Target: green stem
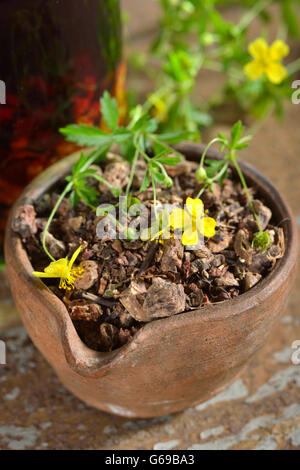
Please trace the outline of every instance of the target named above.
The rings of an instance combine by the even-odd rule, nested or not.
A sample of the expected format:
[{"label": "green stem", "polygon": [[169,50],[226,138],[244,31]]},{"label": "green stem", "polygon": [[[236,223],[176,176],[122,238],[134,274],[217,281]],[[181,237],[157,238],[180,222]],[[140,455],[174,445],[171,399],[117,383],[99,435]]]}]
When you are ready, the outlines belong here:
[{"label": "green stem", "polygon": [[[54,216],[67,193],[71,191],[74,185],[74,184],[71,180],[65,188],[59,197],[48,219],[43,233],[42,240],[42,245],[44,250],[47,255],[52,261],[56,261],[54,257],[50,254],[46,246],[46,239],[49,228]],[[89,168],[104,152],[107,152],[108,148],[107,146],[103,147],[100,147],[91,153],[87,158],[85,165],[81,169],[82,172]]]},{"label": "green stem", "polygon": [[135,143],[136,147],[135,153],[134,156],[132,163],[130,175],[128,183],[126,189],[126,197],[128,197],[133,180],[136,166],[138,160],[139,154],[139,148],[137,143]]},{"label": "green stem", "polygon": [[230,156],[230,160],[233,164],[237,172],[241,182],[246,194],[249,205],[252,211],[260,232],[262,231],[262,228],[259,220],[254,207],[252,198],[249,192],[249,190],[246,181],[238,163],[236,159],[237,158]]},{"label": "green stem", "polygon": [[181,153],[174,148],[170,146],[156,137],[154,134],[147,134],[146,136],[150,139],[159,144],[171,153],[173,153],[181,157],[182,157],[182,153]]},{"label": "green stem", "polygon": [[[153,197],[154,211],[156,220],[158,219],[157,208],[156,206],[157,202],[157,196],[155,183],[151,169],[150,170],[150,166],[149,169],[151,175],[151,179],[153,191]],[[143,156],[146,160],[148,164],[151,159],[147,156],[147,155],[142,149],[138,147],[139,149],[139,151]],[[156,162],[158,166],[162,167],[162,171],[163,171],[166,177],[168,176],[164,167],[158,162]]]},{"label": "green stem", "polygon": [[255,19],[260,12],[264,10],[267,5],[271,3],[271,1],[269,0],[263,0],[255,3],[254,7],[245,13],[242,17],[237,26],[237,28],[241,31],[247,28],[251,22]]},{"label": "green stem", "polygon": [[154,212],[156,220],[158,220],[157,207],[156,208],[157,202],[157,197],[155,184],[152,172],[150,169],[151,177],[153,192],[153,198]]},{"label": "green stem", "polygon": [[65,188],[64,190],[59,197],[47,221],[43,234],[42,241],[42,245],[45,252],[52,261],[56,261],[47,249],[46,244],[46,239],[49,228],[52,221],[57,210],[67,193],[71,190],[73,186],[73,182],[70,182]]},{"label": "green stem", "polygon": [[[227,171],[228,167],[228,163],[226,162],[222,168],[214,177],[210,179],[210,183],[214,182],[215,181],[221,177]],[[200,190],[197,196],[196,197],[197,199],[202,195],[204,191],[209,185],[209,183],[205,183],[203,187]]]},{"label": "green stem", "polygon": [[[221,63],[220,63],[213,61],[209,61],[203,65],[203,69],[224,73],[224,69]],[[244,74],[240,71],[237,69],[233,69],[231,70],[226,72],[229,77],[236,80],[240,81],[244,78]]]},{"label": "green stem", "polygon": [[289,76],[292,75],[300,69],[300,58],[297,59],[286,66],[287,71]]},{"label": "green stem", "polygon": [[120,189],[110,183],[104,178],[99,175],[95,174],[92,174],[91,177],[102,183],[108,187],[112,192],[115,190],[117,190]]},{"label": "green stem", "polygon": [[275,104],[273,102],[269,107],[269,108],[260,119],[257,119],[249,129],[248,132],[251,136],[255,136],[257,133],[272,114],[275,108]]},{"label": "green stem", "polygon": [[159,167],[161,169],[162,173],[165,177],[165,178],[169,178],[169,176],[165,168],[160,162],[156,162],[156,163]]},{"label": "green stem", "polygon": [[217,137],[218,138],[215,138],[211,141],[208,143],[203,152],[201,157],[200,164],[200,168],[203,168],[204,164],[205,157],[207,152],[212,145],[217,142],[221,142],[221,139]]},{"label": "green stem", "polygon": [[86,162],[81,169],[81,173],[82,172],[88,169],[92,164],[96,162],[99,157],[104,153],[105,153],[109,150],[109,146],[102,146],[104,147],[100,147],[89,154],[86,160]]}]

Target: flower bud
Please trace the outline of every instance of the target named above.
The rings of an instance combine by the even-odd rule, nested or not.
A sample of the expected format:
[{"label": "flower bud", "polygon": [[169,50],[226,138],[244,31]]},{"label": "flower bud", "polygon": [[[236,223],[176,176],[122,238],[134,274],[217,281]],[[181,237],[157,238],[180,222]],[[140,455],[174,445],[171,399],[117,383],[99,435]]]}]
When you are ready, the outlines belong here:
[{"label": "flower bud", "polygon": [[206,171],[203,167],[199,166],[197,170],[195,175],[197,179],[200,183],[207,180],[207,175]]},{"label": "flower bud", "polygon": [[167,188],[171,187],[173,185],[173,181],[172,178],[168,177],[166,177],[164,181],[164,186]]}]

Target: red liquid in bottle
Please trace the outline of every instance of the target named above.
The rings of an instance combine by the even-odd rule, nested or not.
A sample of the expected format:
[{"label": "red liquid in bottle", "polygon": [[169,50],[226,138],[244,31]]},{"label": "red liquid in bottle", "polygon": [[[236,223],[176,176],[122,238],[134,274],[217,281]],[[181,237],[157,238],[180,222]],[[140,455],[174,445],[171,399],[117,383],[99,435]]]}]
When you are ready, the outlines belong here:
[{"label": "red liquid in bottle", "polygon": [[124,66],[120,61],[121,55],[121,34],[119,0],[2,0],[0,4],[0,78],[5,84],[5,104],[0,104],[0,244],[2,238],[7,215],[10,207],[22,190],[38,173],[58,159],[74,151],[74,145],[66,142],[57,130],[66,124],[83,122],[87,124],[100,125],[100,110],[99,99],[105,89],[115,92],[122,101],[123,106],[124,96],[123,92]]}]

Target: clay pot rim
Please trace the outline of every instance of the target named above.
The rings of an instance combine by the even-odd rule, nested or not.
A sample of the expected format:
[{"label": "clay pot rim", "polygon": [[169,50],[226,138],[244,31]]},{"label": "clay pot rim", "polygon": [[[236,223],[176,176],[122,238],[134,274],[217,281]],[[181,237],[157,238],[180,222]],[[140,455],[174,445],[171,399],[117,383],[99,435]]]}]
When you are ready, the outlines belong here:
[{"label": "clay pot rim", "polygon": [[[297,238],[297,226],[293,215],[287,203],[274,186],[263,175],[250,165],[240,161],[247,180],[256,184],[265,198],[277,213],[277,219],[285,219],[282,223],[285,233],[286,248],[284,257],[277,262],[275,269],[249,291],[233,299],[205,306],[197,310],[187,311],[171,317],[158,319],[144,325],[135,335],[131,342],[114,351],[108,353],[91,350],[80,339],[64,304],[41,280],[33,277],[32,273],[33,269],[20,238],[11,228],[11,223],[19,206],[30,204],[39,197],[62,177],[68,173],[71,167],[78,158],[81,152],[76,152],[51,166],[37,177],[25,189],[12,208],[6,230],[5,243],[5,251],[12,250],[15,254],[15,269],[22,281],[28,283],[32,294],[39,297],[40,302],[46,305],[59,323],[61,328],[62,341],[67,361],[72,368],[83,375],[94,373],[98,375],[136,349],[143,340],[144,335],[153,334],[163,328],[166,334],[173,328],[173,323],[180,314],[183,327],[190,327],[199,317],[201,311],[201,321],[222,321],[247,310],[271,297],[273,293],[294,267],[298,247]],[[177,148],[190,159],[199,159],[199,155],[204,150],[202,145],[190,143],[182,143]],[[212,151],[208,154],[212,158],[220,158],[216,152]]]}]

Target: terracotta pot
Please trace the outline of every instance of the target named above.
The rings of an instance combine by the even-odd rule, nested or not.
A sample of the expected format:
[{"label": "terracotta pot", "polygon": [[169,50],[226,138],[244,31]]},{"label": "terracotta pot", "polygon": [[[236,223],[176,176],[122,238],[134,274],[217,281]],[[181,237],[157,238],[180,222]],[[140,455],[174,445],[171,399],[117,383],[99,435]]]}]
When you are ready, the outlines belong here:
[{"label": "terracotta pot", "polygon": [[[33,269],[19,237],[10,229],[11,223],[7,225],[5,248],[8,277],[16,304],[31,339],[55,370],[61,381],[68,389],[83,401],[96,408],[127,417],[152,417],[175,412],[195,405],[210,398],[219,392],[239,375],[249,360],[266,342],[275,323],[283,312],[294,278],[297,254],[297,230],[293,216],[287,204],[271,183],[253,168],[243,163],[242,167],[248,181],[259,188],[259,192],[273,211],[274,220],[284,228],[286,243],[286,252],[273,271],[256,286],[246,293],[234,299],[149,323],[139,330],[132,342],[111,353],[102,353],[91,350],[80,340],[64,305],[42,282],[31,275]],[[52,186],[62,175],[66,174],[79,155],[75,154],[49,168],[28,186],[13,207],[10,217],[11,221],[20,205],[31,203]],[[199,160],[203,149],[200,145],[184,144],[180,147],[188,158]]]}]

